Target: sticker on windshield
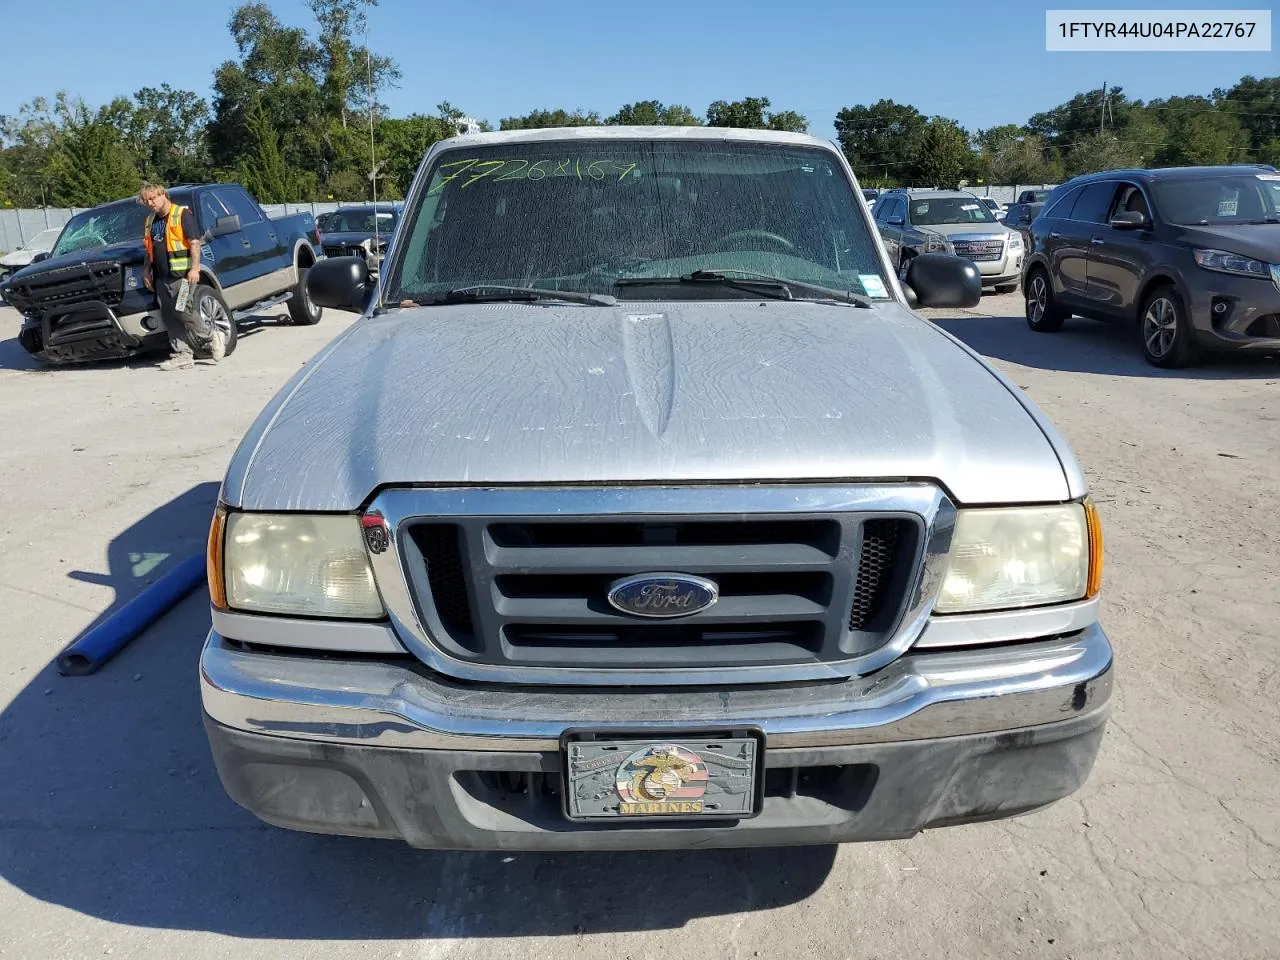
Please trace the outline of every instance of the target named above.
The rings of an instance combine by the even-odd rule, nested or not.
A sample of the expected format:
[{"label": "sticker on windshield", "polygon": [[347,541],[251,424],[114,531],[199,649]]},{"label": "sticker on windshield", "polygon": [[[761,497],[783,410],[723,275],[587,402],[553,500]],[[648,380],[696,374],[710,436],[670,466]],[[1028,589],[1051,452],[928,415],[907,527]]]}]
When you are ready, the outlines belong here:
[{"label": "sticker on windshield", "polygon": [[961,209],[967,211],[971,211],[979,209],[979,204],[966,203],[961,205]]},{"label": "sticker on windshield", "polygon": [[1265,181],[1280,181],[1280,174],[1257,174],[1257,179]]},{"label": "sticker on windshield", "polygon": [[1237,200],[1223,200],[1218,205],[1217,216],[1221,217],[1234,216],[1237,214],[1238,205]]},{"label": "sticker on windshield", "polygon": [[884,298],[888,295],[885,287],[881,279],[878,275],[858,275],[858,280],[868,296],[875,298]]}]

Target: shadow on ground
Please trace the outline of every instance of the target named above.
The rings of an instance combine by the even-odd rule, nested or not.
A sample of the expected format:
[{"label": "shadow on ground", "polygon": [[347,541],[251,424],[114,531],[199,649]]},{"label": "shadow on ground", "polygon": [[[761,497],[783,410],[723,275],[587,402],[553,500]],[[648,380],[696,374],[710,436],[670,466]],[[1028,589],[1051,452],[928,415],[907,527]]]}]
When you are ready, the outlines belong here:
[{"label": "shadow on ground", "polygon": [[[0,716],[0,878],[34,898],[111,922],[141,927],[211,931],[240,937],[314,940],[491,937],[673,929],[694,918],[776,908],[805,899],[822,885],[834,863],[835,847],[650,854],[511,855],[416,851],[395,842],[315,836],[264,826],[225,797],[212,764],[201,724],[196,661],[209,624],[206,593],[194,593],[91,677],[63,678],[51,664],[38,674]],[[158,576],[204,536],[217,485],[202,483],[118,535],[110,546],[107,579],[124,602],[147,576]],[[135,569],[162,554],[168,558],[139,578]]]},{"label": "shadow on ground", "polygon": [[[7,320],[10,314],[14,317],[14,336],[0,342],[0,370],[59,372],[65,371],[154,366],[165,359],[165,353],[161,350],[125,359],[98,360],[72,364],[45,364],[29,354],[17,339],[16,331],[21,322],[21,317],[14,311],[5,312],[0,307],[0,321]],[[288,314],[255,314],[240,321],[239,338],[243,339],[262,333],[265,329],[292,325]]]},{"label": "shadow on ground", "polygon": [[1149,365],[1143,357],[1136,327],[1118,323],[1111,324],[1075,317],[1068,320],[1061,331],[1052,334],[1032,332],[1022,316],[992,316],[966,315],[961,317],[930,317],[933,322],[985,356],[1039,369],[1131,377],[1215,380],[1220,379],[1259,379],[1280,378],[1280,357],[1246,356],[1235,354],[1208,355],[1198,366],[1177,370],[1165,370]]}]

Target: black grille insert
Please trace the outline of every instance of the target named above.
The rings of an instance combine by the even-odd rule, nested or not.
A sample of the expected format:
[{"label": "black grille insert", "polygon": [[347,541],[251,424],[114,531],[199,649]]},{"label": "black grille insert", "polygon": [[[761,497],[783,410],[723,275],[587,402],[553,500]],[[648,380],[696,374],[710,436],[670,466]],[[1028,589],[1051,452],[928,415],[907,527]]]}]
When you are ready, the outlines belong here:
[{"label": "black grille insert", "polygon": [[6,296],[22,312],[40,311],[47,312],[79,304],[97,301],[113,307],[119,304],[123,296],[124,267],[119,262],[102,262],[54,269],[39,273],[16,284]]},{"label": "black grille insert", "polygon": [[[466,517],[442,521],[410,520],[401,528],[402,555],[419,618],[434,643],[452,657],[495,665],[644,669],[659,667],[706,668],[841,661],[867,653],[882,645],[902,617],[924,532],[918,517],[849,513],[802,516],[750,515],[725,521],[655,516],[634,519],[582,517],[517,520],[507,517]],[[614,608],[607,597],[614,582],[635,574],[684,573],[715,581],[720,595],[713,605],[684,617],[649,619]]]},{"label": "black grille insert", "polygon": [[411,572],[424,573],[430,592],[431,602],[446,632],[467,647],[472,647],[475,632],[464,555],[463,531],[457,524],[418,524],[410,528],[409,535],[417,550],[409,553],[411,560]]},{"label": "black grille insert", "polygon": [[855,582],[849,621],[850,630],[858,631],[868,629],[883,612],[889,597],[889,587],[893,577],[895,564],[899,556],[899,538],[902,527],[899,521],[878,519],[864,523],[862,545]]}]

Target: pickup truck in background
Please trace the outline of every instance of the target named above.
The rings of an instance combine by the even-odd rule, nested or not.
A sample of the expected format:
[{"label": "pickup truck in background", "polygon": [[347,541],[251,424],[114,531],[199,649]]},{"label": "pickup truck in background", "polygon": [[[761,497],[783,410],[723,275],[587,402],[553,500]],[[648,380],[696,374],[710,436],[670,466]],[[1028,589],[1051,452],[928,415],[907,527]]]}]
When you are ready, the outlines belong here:
[{"label": "pickup truck in background", "polygon": [[[143,228],[147,210],[132,197],[81,212],[68,222],[51,251],[36,255],[32,264],[14,273],[0,287],[4,297],[25,318],[18,338],[25,350],[45,363],[56,364],[128,357],[167,347],[168,338],[154,293],[143,285]],[[235,349],[240,321],[285,302],[293,324],[308,325],[318,322],[322,311],[306,294],[306,271],[323,257],[316,225],[310,212],[271,218],[240,185],[207,183],[169,189],[172,202],[192,208],[203,243],[200,284],[194,293],[197,308],[226,333],[227,355]]]}]

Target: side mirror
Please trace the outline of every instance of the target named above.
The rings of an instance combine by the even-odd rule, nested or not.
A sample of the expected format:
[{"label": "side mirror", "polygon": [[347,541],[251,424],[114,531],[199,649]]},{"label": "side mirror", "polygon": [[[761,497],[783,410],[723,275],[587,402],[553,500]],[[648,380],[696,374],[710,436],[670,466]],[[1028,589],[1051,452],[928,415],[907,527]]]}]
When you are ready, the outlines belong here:
[{"label": "side mirror", "polygon": [[371,282],[368,265],[363,257],[346,256],[324,259],[308,269],[306,282],[308,294],[313,302],[322,307],[363,313],[376,289]]},{"label": "side mirror", "polygon": [[218,219],[210,232],[210,236],[214,238],[238,233],[241,229],[240,219],[238,215],[228,215]]},{"label": "side mirror", "polygon": [[51,253],[47,251],[42,251],[35,254],[32,258],[32,263],[38,263],[50,258]]},{"label": "side mirror", "polygon": [[1131,230],[1143,228],[1147,225],[1147,219],[1140,211],[1119,211],[1110,219],[1110,226],[1115,229],[1122,230]]},{"label": "side mirror", "polygon": [[903,226],[905,223],[904,218],[899,216],[887,218],[886,223],[892,226]]},{"label": "side mirror", "polygon": [[918,255],[911,259],[904,282],[917,297],[914,306],[948,308],[972,307],[980,303],[982,291],[980,272],[975,264],[969,260],[953,255],[933,253]]}]

